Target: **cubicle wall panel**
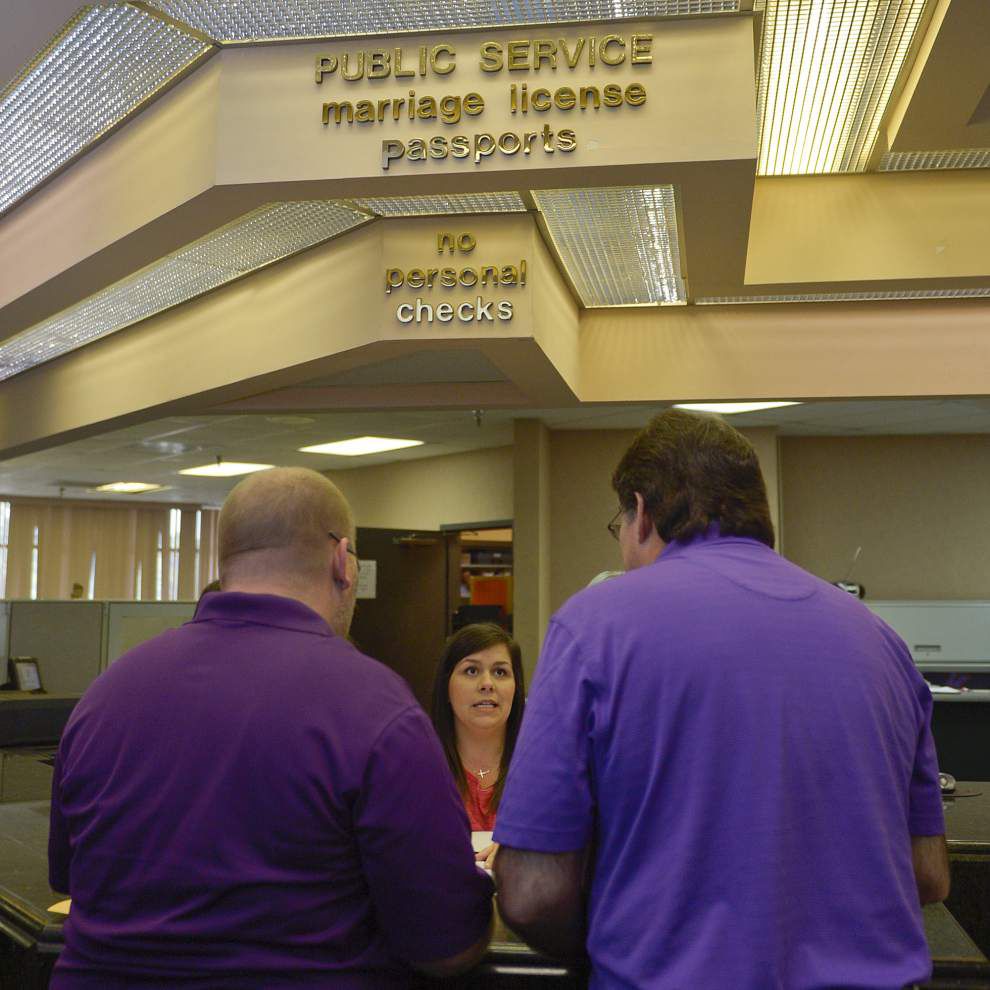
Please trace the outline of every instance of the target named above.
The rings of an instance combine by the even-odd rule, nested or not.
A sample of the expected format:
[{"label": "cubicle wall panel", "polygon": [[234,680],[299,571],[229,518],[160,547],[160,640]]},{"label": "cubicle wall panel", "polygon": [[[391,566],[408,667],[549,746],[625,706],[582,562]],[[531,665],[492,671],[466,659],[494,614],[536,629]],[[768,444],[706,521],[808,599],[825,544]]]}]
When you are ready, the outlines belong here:
[{"label": "cubicle wall panel", "polygon": [[107,636],[104,669],[128,650],[169,629],[180,626],[192,618],[196,607],[195,602],[150,602],[112,601],[107,603]]},{"label": "cubicle wall panel", "polygon": [[74,695],[82,694],[100,671],[103,654],[103,603],[84,601],[12,601],[10,605],[9,636],[10,655],[34,657],[39,661],[43,687],[49,694]]}]

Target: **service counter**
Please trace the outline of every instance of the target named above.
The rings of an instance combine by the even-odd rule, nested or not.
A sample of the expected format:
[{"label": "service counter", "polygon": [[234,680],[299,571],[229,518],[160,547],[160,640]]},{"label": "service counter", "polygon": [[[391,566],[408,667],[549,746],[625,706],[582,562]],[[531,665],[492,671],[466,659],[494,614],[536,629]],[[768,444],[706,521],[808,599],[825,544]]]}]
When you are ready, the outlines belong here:
[{"label": "service counter", "polygon": [[[957,797],[946,799],[946,815],[954,889],[947,905],[932,905],[925,909],[926,931],[935,965],[934,978],[927,986],[931,990],[990,987],[990,962],[987,958],[990,935],[990,787],[977,782],[960,782]],[[16,987],[20,990],[43,990],[61,945],[63,917],[47,910],[62,898],[47,885],[48,801],[0,805],[0,987]],[[524,945],[496,919],[495,937],[483,963],[463,983],[472,988],[553,987],[562,990],[586,986],[586,976],[541,956]]]}]

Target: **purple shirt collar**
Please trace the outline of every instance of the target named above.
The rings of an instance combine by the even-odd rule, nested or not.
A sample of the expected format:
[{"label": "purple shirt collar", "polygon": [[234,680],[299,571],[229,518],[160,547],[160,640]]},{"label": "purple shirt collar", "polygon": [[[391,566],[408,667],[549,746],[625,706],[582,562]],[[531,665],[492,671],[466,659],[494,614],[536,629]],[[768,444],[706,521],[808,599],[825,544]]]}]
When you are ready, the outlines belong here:
[{"label": "purple shirt collar", "polygon": [[718,522],[712,522],[705,532],[698,534],[686,541],[675,540],[665,545],[656,561],[664,561],[681,555],[686,551],[707,545],[743,542],[765,547],[764,543],[751,537],[731,535],[723,536]]},{"label": "purple shirt collar", "polygon": [[296,599],[270,594],[258,594],[239,592],[210,592],[202,598],[198,605],[192,622],[221,621],[239,623],[248,623],[291,630],[329,637],[335,635],[326,621],[308,606]]}]

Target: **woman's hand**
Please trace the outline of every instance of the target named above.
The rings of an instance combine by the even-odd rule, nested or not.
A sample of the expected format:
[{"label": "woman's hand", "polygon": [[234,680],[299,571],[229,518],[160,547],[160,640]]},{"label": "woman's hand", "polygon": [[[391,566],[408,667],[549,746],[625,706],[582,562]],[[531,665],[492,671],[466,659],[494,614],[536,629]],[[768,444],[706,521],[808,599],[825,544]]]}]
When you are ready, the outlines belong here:
[{"label": "woman's hand", "polygon": [[476,853],[476,862],[488,870],[492,870],[494,861],[500,845],[496,843],[492,843]]}]

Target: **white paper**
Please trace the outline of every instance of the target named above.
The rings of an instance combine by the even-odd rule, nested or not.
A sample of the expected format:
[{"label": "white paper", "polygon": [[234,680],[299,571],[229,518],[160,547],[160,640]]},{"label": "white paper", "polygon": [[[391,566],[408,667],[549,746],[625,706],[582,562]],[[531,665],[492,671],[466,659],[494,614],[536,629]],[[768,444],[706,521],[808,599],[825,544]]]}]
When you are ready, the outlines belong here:
[{"label": "white paper", "polygon": [[377,561],[361,559],[356,594],[357,599],[375,599],[377,592]]}]

